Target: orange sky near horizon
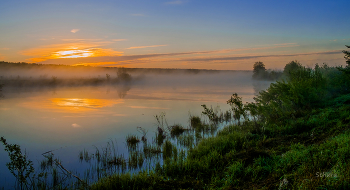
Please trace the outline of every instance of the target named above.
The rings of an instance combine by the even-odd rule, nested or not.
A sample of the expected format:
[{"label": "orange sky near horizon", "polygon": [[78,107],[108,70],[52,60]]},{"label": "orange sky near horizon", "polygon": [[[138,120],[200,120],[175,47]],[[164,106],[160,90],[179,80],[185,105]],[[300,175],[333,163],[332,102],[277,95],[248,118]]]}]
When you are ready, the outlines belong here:
[{"label": "orange sky near horizon", "polygon": [[262,60],[268,69],[281,69],[290,61],[297,60],[306,66],[325,63],[331,66],[346,65],[341,51],[346,49],[345,45],[350,45],[349,26],[346,19],[347,10],[341,1],[334,2],[322,1],[316,3],[298,2],[265,2],[257,1],[253,4],[249,2],[236,2],[224,0],[219,3],[212,1],[164,1],[145,2],[137,0],[133,3],[105,0],[99,2],[73,1],[46,1],[34,0],[30,2],[19,0],[20,3],[0,1],[0,60],[12,62],[23,62],[47,64],[79,65],[140,68],[166,68],[234,70],[251,70],[254,63]]},{"label": "orange sky near horizon", "polygon": [[[194,51],[170,53],[131,54],[129,50],[148,48],[156,48],[160,49],[166,45],[140,46],[125,48],[125,52],[113,50],[112,48],[105,48],[105,44],[111,44],[119,41],[113,40],[109,42],[105,41],[96,41],[92,42],[89,40],[79,39],[76,43],[72,42],[48,45],[35,48],[30,48],[19,53],[29,57],[25,61],[30,63],[53,64],[76,65],[97,66],[126,67],[149,68],[188,68],[228,70],[251,70],[255,61],[263,61],[268,68],[273,69],[282,69],[289,61],[296,60],[301,61],[303,65],[311,67],[317,63],[324,63],[337,61],[339,66],[344,61],[341,50],[306,52],[298,51],[299,44],[295,43],[274,44],[257,47],[229,49],[223,49],[204,51]],[[66,39],[61,41],[70,41]]]}]

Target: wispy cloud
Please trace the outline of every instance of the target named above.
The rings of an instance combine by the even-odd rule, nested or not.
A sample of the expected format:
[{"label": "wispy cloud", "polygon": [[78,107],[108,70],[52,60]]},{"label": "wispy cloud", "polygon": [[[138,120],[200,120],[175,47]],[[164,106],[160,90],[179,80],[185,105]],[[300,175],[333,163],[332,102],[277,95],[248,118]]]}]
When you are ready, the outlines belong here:
[{"label": "wispy cloud", "polygon": [[[142,63],[149,63],[154,65],[156,63],[169,63],[171,62],[175,64],[184,63],[190,64],[205,63],[231,63],[235,60],[245,60],[265,58],[291,57],[296,56],[328,55],[337,54],[342,54],[342,50],[327,51],[319,52],[295,53],[293,54],[288,51],[281,51],[281,48],[297,47],[298,45],[294,43],[286,43],[280,44],[270,45],[266,47],[233,49],[228,49],[205,51],[195,51],[171,53],[157,53],[149,54],[127,55],[119,55],[86,57],[59,59],[50,59],[40,62],[44,64],[64,64],[68,65],[87,64],[97,66],[117,66],[130,64],[131,65],[139,65]],[[259,51],[267,49],[278,49],[278,52],[267,54],[265,51],[261,52]],[[143,46],[131,47],[127,49],[130,49],[151,47],[166,46],[164,45],[154,45],[152,46]],[[244,54],[236,54],[241,52]]]},{"label": "wispy cloud", "polygon": [[[271,46],[254,48],[226,49],[205,51],[195,51],[174,53],[154,54],[146,54],[126,56],[121,56],[124,52],[115,51],[111,49],[104,49],[99,47],[111,44],[117,41],[124,41],[128,39],[114,39],[110,41],[105,41],[101,39],[63,39],[63,41],[67,43],[56,44],[45,46],[41,46],[37,48],[33,48],[25,50],[20,52],[20,54],[35,57],[28,59],[28,61],[35,62],[42,62],[46,60],[50,60],[57,59],[54,55],[58,52],[74,50],[73,52],[77,50],[86,51],[92,52],[94,56],[90,56],[89,59],[93,62],[108,62],[132,60],[148,58],[155,57],[174,56],[178,56],[198,54],[226,54],[231,52],[248,51],[253,51],[271,49],[291,47],[296,47],[299,45],[293,44],[276,44],[275,46]],[[148,48],[166,46],[168,45],[152,45],[150,46],[138,46],[126,48],[129,49]],[[71,61],[65,60],[66,64],[77,64],[72,62],[75,62],[79,60]],[[90,62],[90,61],[80,58],[85,62]],[[94,57],[98,57],[100,58],[91,59]]]},{"label": "wispy cloud", "polygon": [[151,48],[155,47],[168,46],[166,45],[153,45],[149,46],[138,46],[126,48],[127,49],[133,49],[146,48]]},{"label": "wispy cloud", "polygon": [[0,48],[0,50],[9,50],[11,48]]},{"label": "wispy cloud", "polygon": [[[285,45],[283,46],[264,47],[254,48],[229,49],[218,50],[206,51],[197,51],[183,52],[173,53],[151,54],[145,54],[121,56],[108,56],[82,57],[78,58],[70,59],[69,58],[65,59],[63,64],[72,65],[79,63],[97,63],[101,66],[103,62],[114,63],[115,64],[119,62],[124,62],[128,61],[137,60],[147,59],[159,57],[169,57],[182,56],[200,54],[215,54],[235,52],[244,51],[251,51],[258,50],[271,49],[283,47],[293,47],[297,45]],[[199,61],[200,59],[207,60],[213,59],[214,60],[226,59],[228,60],[232,59],[232,60],[236,59],[238,60],[244,58],[234,57],[227,57],[219,56],[221,57],[197,58],[192,59],[186,60],[188,59],[174,58],[171,60],[176,61]],[[50,59],[41,63],[52,64],[62,64],[63,59]],[[142,48],[151,47],[166,46],[164,45],[156,45],[152,46],[142,46],[127,48],[129,49]]]},{"label": "wispy cloud", "polygon": [[342,51],[340,50],[333,50],[335,51],[316,52],[307,53],[291,54],[272,55],[261,55],[243,56],[235,56],[217,57],[211,57],[197,58],[183,59],[180,61],[185,61],[202,62],[221,61],[244,60],[247,59],[266,58],[271,57],[282,57],[297,56],[316,55],[323,55],[338,54],[342,54]]},{"label": "wispy cloud", "polygon": [[74,33],[78,32],[80,29],[72,29],[71,32]]},{"label": "wispy cloud", "polygon": [[175,5],[179,5],[184,3],[184,1],[178,0],[174,1],[167,2],[164,4]]}]

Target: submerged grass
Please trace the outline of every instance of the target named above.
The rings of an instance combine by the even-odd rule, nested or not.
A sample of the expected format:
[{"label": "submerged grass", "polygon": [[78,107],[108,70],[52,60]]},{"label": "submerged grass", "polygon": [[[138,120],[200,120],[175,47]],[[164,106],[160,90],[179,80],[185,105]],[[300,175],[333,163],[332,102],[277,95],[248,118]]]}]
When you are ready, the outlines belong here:
[{"label": "submerged grass", "polygon": [[182,126],[178,124],[176,125],[170,126],[170,133],[172,138],[177,137],[186,131],[188,129],[186,129]]}]

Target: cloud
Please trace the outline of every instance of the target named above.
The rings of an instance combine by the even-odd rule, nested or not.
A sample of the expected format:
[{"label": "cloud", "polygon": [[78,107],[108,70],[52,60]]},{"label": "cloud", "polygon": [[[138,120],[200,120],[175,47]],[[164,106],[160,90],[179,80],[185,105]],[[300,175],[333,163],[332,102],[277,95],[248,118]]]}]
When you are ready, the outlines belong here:
[{"label": "cloud", "polygon": [[81,126],[75,123],[71,125],[73,126],[71,127],[77,128],[81,127]]},{"label": "cloud", "polygon": [[[135,60],[140,60],[159,57],[165,57],[180,56],[200,54],[213,54],[226,53],[240,51],[249,51],[265,49],[271,49],[283,47],[294,47],[297,45],[289,46],[291,45],[287,46],[280,46],[266,47],[254,48],[232,49],[215,50],[209,51],[197,51],[185,52],[173,53],[151,54],[147,54],[120,56],[111,56],[89,57],[85,57],[70,59],[69,58],[65,59],[63,63],[63,59],[50,59],[41,63],[45,64],[64,64],[71,65],[88,63],[92,64],[94,63],[98,63],[98,65],[103,65],[102,63],[104,62],[108,62],[110,63],[114,62],[115,65],[119,65],[118,62],[123,62]],[[218,58],[203,58],[204,62],[205,60],[214,59],[230,59],[230,57],[222,57],[222,56]],[[183,59],[178,58],[174,60],[172,61],[183,61]],[[139,46],[142,47],[155,47],[153,46]],[[187,60],[190,61],[197,61],[194,59],[190,59],[192,60]],[[235,59],[239,59],[243,59],[244,58],[239,58],[235,57]],[[234,59],[234,58],[231,57],[231,59]],[[160,45],[155,45],[158,46]]]},{"label": "cloud", "polygon": [[72,29],[71,32],[74,33],[78,32],[80,29]]},{"label": "cloud", "polygon": [[29,58],[28,60],[32,62],[41,62],[46,60],[55,59],[62,57],[67,57],[70,55],[85,53],[92,57],[101,56],[119,56],[123,54],[123,52],[115,51],[111,49],[107,49],[99,48],[99,46],[102,46],[114,43],[110,41],[99,41],[99,39],[64,39],[62,40],[68,43],[55,44],[28,49],[23,51],[19,52],[20,54],[30,56],[35,58]]},{"label": "cloud", "polygon": [[[135,55],[121,55],[123,54],[115,55],[109,54],[104,56],[100,54],[102,56],[86,57],[73,58],[57,59],[48,59],[41,62],[43,64],[54,64],[77,65],[87,65],[85,64],[96,66],[115,66],[134,65],[145,64],[149,63],[154,65],[156,61],[158,63],[163,63],[172,62],[178,64],[180,62],[190,64],[197,62],[224,63],[222,62],[231,63],[235,60],[243,60],[265,58],[296,56],[321,55],[342,54],[341,50],[318,52],[301,53],[289,54],[285,51],[281,51],[281,48],[297,47],[298,45],[294,43],[285,43],[281,44],[276,44],[272,46],[253,48],[230,49],[226,49],[206,51],[192,51],[188,52],[166,53],[139,54]],[[253,51],[267,50],[268,49],[279,49],[278,54],[276,53],[265,55],[267,54],[259,54]],[[152,47],[164,46],[166,45],[156,45],[152,46],[145,46],[131,47],[127,49],[130,49]],[[248,54],[233,54],[230,52],[243,52]],[[203,55],[200,57],[193,55]]]},{"label": "cloud", "polygon": [[179,5],[184,3],[184,1],[178,0],[174,1],[167,2],[164,4],[175,5]]},{"label": "cloud", "polygon": [[[197,54],[215,54],[235,52],[242,51],[250,51],[272,49],[290,47],[296,47],[299,45],[293,44],[277,44],[274,46],[263,47],[253,48],[229,49],[214,50],[208,51],[196,51],[175,53],[155,54],[132,55],[130,56],[122,56],[123,52],[115,51],[111,49],[103,49],[97,47],[115,43],[112,41],[124,41],[128,39],[114,39],[111,41],[104,41],[101,39],[63,39],[63,41],[67,43],[56,44],[45,46],[41,46],[37,48],[33,48],[25,50],[20,52],[20,54],[35,57],[28,59],[28,61],[35,62],[43,62],[47,60],[52,64],[63,64],[72,65],[84,63],[111,62],[115,62],[131,60],[149,58],[153,57],[172,56],[177,56]],[[87,51],[90,53],[97,52],[92,55],[87,59],[82,59],[74,58],[74,60],[65,60],[64,63],[59,63],[63,60],[60,59],[59,62],[53,60],[58,58],[57,53],[64,51],[70,51],[72,50],[80,50],[80,52]],[[126,48],[128,49],[147,48],[153,47],[168,46],[166,45],[153,45],[149,46],[139,46]],[[97,58],[92,59],[94,57],[101,57]]]},{"label": "cloud", "polygon": [[316,52],[307,53],[291,54],[272,55],[262,55],[244,56],[234,56],[218,57],[200,58],[183,59],[180,61],[190,61],[195,62],[200,61],[198,62],[224,61],[240,60],[251,59],[261,58],[274,57],[281,57],[296,56],[315,55],[323,55],[336,54],[340,54],[343,52],[340,50],[333,50],[335,51]]},{"label": "cloud", "polygon": [[0,48],[0,50],[9,50],[11,48]]},{"label": "cloud", "polygon": [[125,48],[128,49],[133,49],[146,48],[155,47],[168,46],[166,45],[152,45],[150,46],[140,46]]}]

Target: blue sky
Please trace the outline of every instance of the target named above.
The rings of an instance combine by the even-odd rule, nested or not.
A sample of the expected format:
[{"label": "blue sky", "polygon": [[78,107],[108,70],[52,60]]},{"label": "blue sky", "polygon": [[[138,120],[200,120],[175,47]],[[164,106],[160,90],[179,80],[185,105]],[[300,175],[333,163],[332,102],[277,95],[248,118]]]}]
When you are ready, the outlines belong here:
[{"label": "blue sky", "polygon": [[308,66],[325,62],[331,65],[345,64],[341,50],[345,49],[345,45],[350,45],[350,26],[348,22],[347,6],[348,2],[340,0],[334,1],[242,1],[179,0],[171,1],[152,0],[112,1],[63,0],[59,1],[18,0],[16,1],[0,1],[0,60],[35,62],[46,64],[58,64],[104,66],[179,68],[219,69],[235,69],[242,70],[251,69],[255,61],[263,61],[268,68],[281,69],[288,62],[297,59],[303,64]]}]

